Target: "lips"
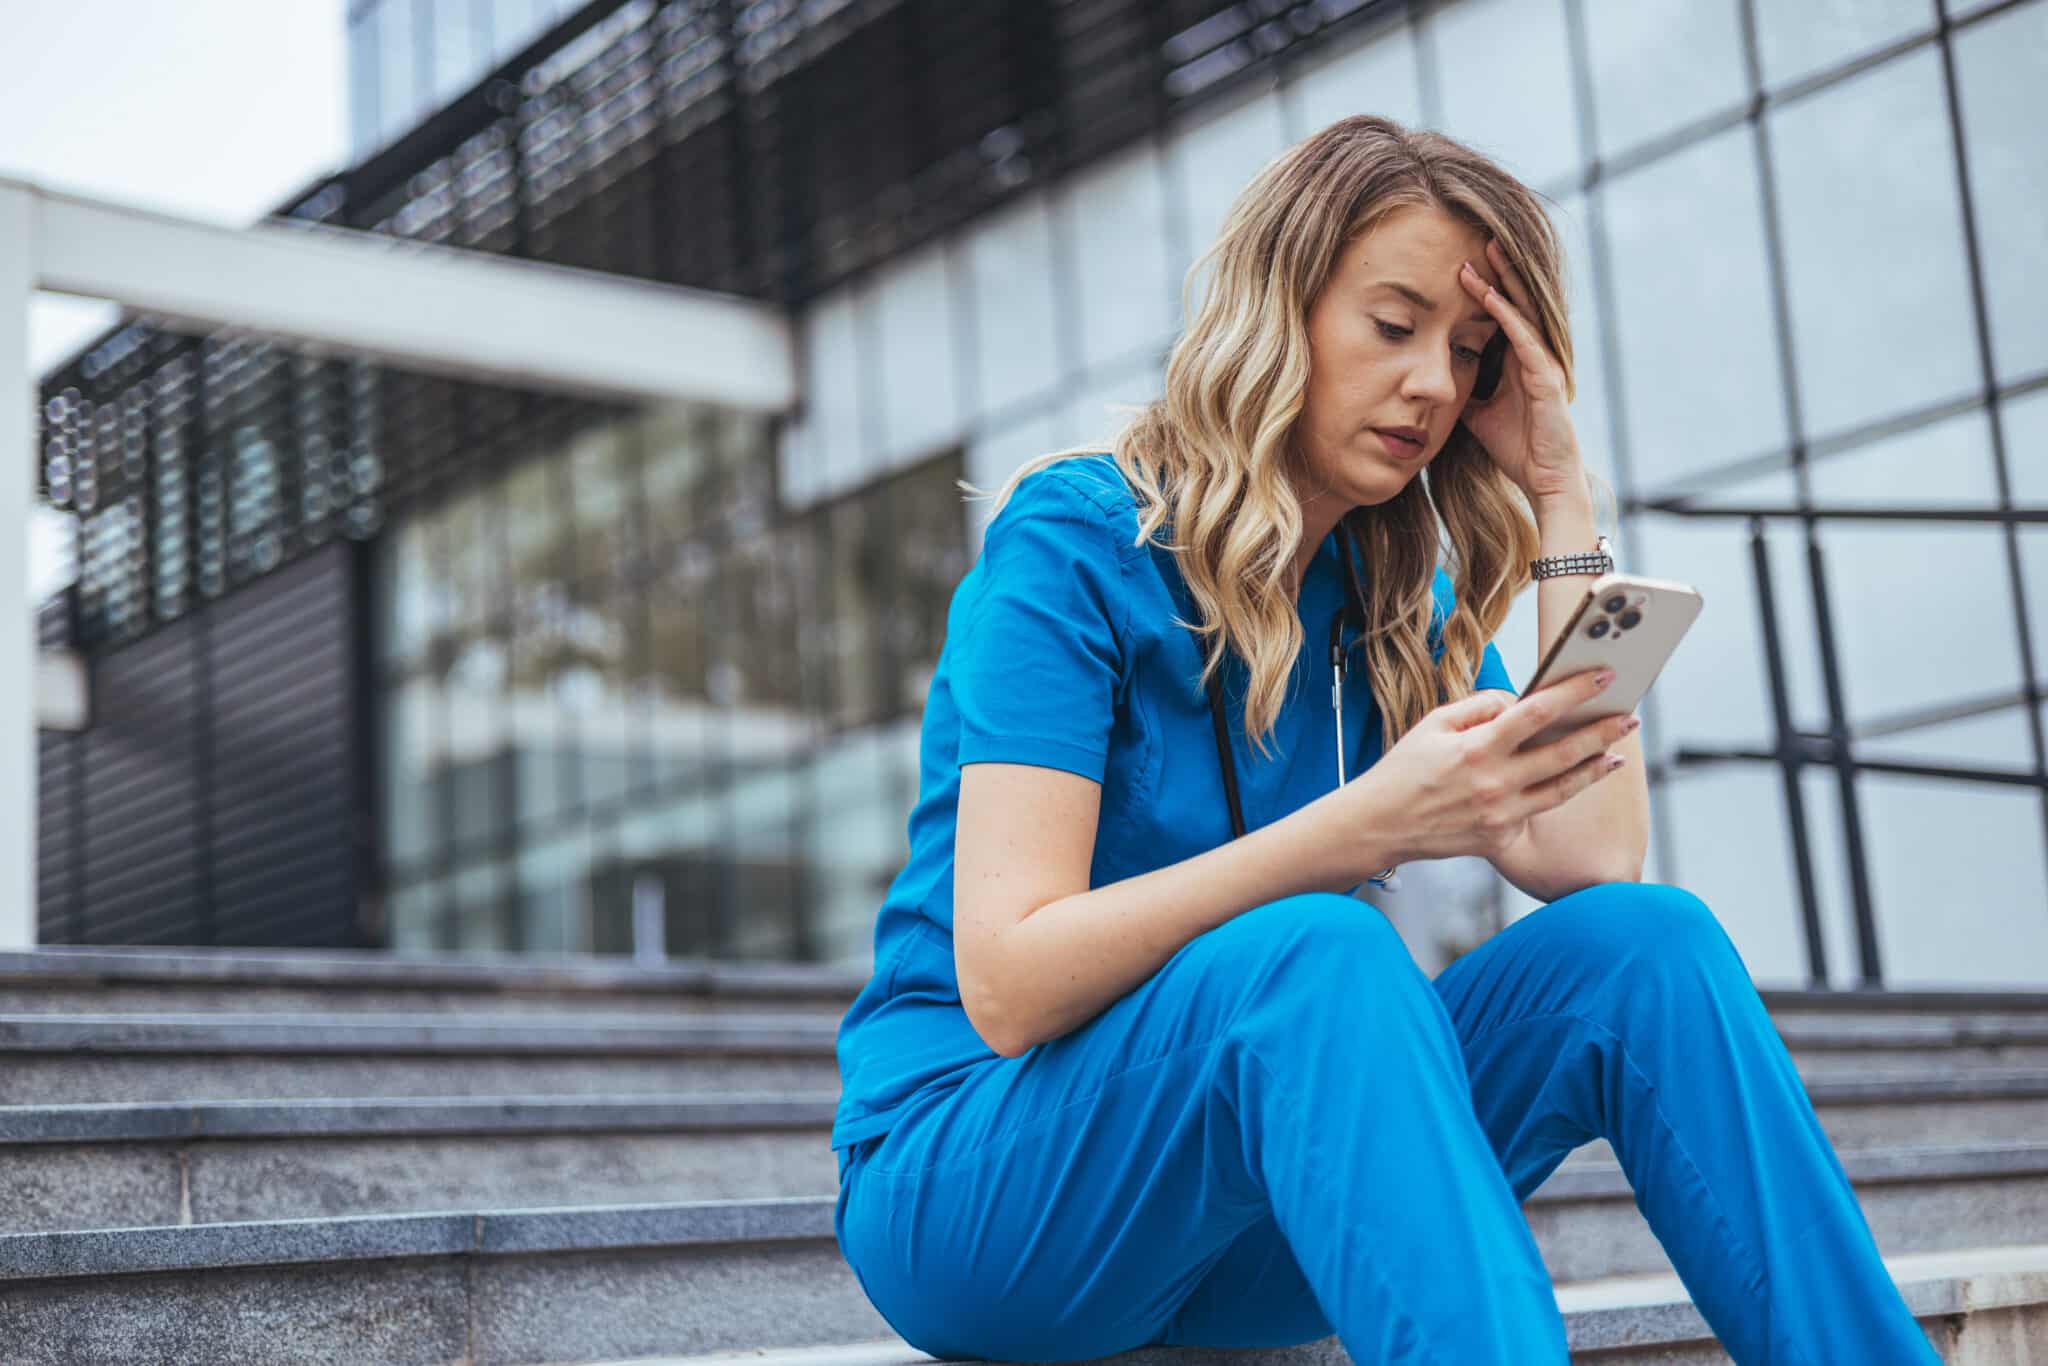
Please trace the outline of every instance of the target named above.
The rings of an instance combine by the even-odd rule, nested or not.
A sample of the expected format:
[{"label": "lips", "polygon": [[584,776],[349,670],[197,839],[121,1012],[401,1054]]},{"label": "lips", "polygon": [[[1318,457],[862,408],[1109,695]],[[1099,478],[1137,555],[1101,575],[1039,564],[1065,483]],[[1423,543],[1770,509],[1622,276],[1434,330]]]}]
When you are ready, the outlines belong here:
[{"label": "lips", "polygon": [[1423,435],[1418,428],[1374,428],[1375,433],[1381,436],[1390,453],[1404,457],[1412,457],[1420,454],[1423,449]]}]

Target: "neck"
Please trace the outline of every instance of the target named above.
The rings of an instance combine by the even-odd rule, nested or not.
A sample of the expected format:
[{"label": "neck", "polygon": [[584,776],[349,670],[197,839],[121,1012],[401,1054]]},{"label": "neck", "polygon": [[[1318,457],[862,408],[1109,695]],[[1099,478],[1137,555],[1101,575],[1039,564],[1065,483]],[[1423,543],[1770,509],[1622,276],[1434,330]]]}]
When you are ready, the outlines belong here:
[{"label": "neck", "polygon": [[1348,509],[1327,496],[1304,502],[1302,536],[1296,548],[1293,563],[1293,593],[1297,602],[1307,568],[1323,543]]}]

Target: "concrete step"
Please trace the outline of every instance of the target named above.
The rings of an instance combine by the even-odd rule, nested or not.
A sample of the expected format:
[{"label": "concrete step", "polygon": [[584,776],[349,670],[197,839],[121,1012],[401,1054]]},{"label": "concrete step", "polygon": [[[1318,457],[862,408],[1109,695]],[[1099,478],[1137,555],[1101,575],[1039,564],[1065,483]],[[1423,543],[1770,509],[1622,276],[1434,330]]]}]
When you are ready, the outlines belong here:
[{"label": "concrete step", "polygon": [[2032,1020],[2010,1018],[1844,1019],[1795,1015],[1773,1016],[1776,1027],[1805,1077],[1834,1076],[1921,1069],[1940,1073],[1959,1067],[2048,1067],[2048,1018]]},{"label": "concrete step", "polygon": [[[2048,1143],[1885,1149],[1839,1152],[1879,1246],[1887,1254],[1944,1251],[1971,1246],[2030,1243],[2048,1232]],[[1561,1166],[1522,1206],[1554,1277],[1564,1281],[1638,1274],[1676,1274],[1636,1206],[1632,1191],[1619,1165],[1609,1162]]]},{"label": "concrete step", "polygon": [[460,1095],[635,1093],[690,1091],[836,1091],[840,1080],[833,1048],[837,1022],[805,1016],[707,1016],[696,1018],[564,1021],[514,1017],[115,1014],[37,1016],[0,1014],[0,1104]]},{"label": "concrete step", "polygon": [[[889,1333],[836,1249],[829,1198],[389,1216],[0,1236],[0,1313],[10,1325],[10,1362],[39,1363],[137,1359],[170,1351],[183,1364],[316,1359],[333,1362],[565,1362],[722,1352],[758,1355],[779,1348],[879,1341]],[[2048,1331],[2048,1244],[1895,1256],[1888,1259],[1914,1311],[1952,1362],[2021,1361],[1983,1354],[1985,1344],[2022,1344]],[[1557,1293],[1574,1349],[1604,1361],[1723,1361],[1675,1277],[1632,1276],[1559,1283]],[[1328,1342],[1256,1355],[1293,1366],[1330,1361]],[[1191,1360],[1185,1351],[1129,1354],[1166,1363]]]},{"label": "concrete step", "polygon": [[836,1190],[837,1166],[827,1142],[835,1096],[818,1093],[793,1096],[516,1097],[273,1101],[0,1107],[0,1232],[33,1232],[499,1207],[520,1204],[599,1204],[824,1194]]},{"label": "concrete step", "polygon": [[[2038,1345],[2048,1334],[2048,1244],[2026,1247],[1999,1247],[1887,1259],[1906,1301],[1949,1366],[2027,1366],[2039,1360]],[[1628,1277],[1559,1287],[1558,1298],[1574,1359],[1586,1363],[1654,1363],[1658,1366],[1724,1366],[1728,1362],[1675,1277]],[[611,1360],[590,1366],[905,1366],[920,1366],[940,1360],[894,1338],[811,1347]],[[1102,1366],[1184,1366],[1226,1359],[1234,1366],[1329,1366],[1349,1360],[1336,1338],[1286,1348],[1209,1350],[1167,1347],[1146,1348],[1098,1359]],[[952,1359],[960,1366],[982,1366],[967,1359]]]},{"label": "concrete step", "polygon": [[[0,1232],[340,1215],[515,1203],[592,1203],[819,1194],[836,1189],[836,1167],[827,1143],[837,1089],[761,1093],[523,1094],[62,1104],[0,1107]],[[1817,1111],[1844,1158],[1871,1149],[1970,1147],[2010,1149],[2048,1136],[2048,1071],[1982,1079],[1973,1095],[1958,1078],[1813,1083]],[[1570,1154],[1545,1191],[1576,1174],[1618,1170],[1610,1146],[1598,1140]]]},{"label": "concrete step", "polygon": [[25,951],[0,951],[0,1013],[376,1012],[689,1014],[748,1009],[841,1016],[869,974],[811,964],[674,959],[653,966],[601,955],[423,954],[266,949],[48,947]]}]

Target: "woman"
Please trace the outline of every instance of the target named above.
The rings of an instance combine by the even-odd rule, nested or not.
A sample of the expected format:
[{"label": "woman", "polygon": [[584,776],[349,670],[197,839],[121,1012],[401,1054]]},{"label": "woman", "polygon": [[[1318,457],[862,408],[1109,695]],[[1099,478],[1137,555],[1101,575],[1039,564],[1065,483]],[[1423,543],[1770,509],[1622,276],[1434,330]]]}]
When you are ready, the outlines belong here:
[{"label": "woman", "polygon": [[[1681,888],[1640,883],[1648,800],[1632,717],[1599,722],[1523,756],[1516,745],[1603,684],[1586,673],[1518,700],[1490,638],[1541,559],[1594,549],[1592,499],[1567,411],[1572,369],[1555,238],[1534,194],[1488,160],[1445,138],[1362,115],[1337,122],[1282,154],[1243,191],[1206,258],[1216,267],[1199,312],[1169,358],[1165,392],[1101,455],[1059,452],[1022,467],[1001,490],[979,562],[958,585],[924,717],[922,793],[910,820],[912,854],[877,919],[874,974],[840,1026],[838,1241],[870,1299],[906,1341],[937,1356],[1070,1361],[1152,1344],[1285,1345],[1336,1335],[1358,1362],[1564,1362],[1567,1344],[1549,1277],[1519,1206],[1573,1148],[1605,1136],[1704,1316],[1741,1362],[1937,1361],[1885,1270],[1851,1188],[1734,947],[1707,907]],[[1478,854],[1546,903],[1428,980],[1381,913],[1346,892],[1401,861]],[[1539,632],[1548,641],[1589,579],[1547,572],[1539,585]],[[1472,399],[1484,351],[1498,332],[1508,350],[1492,398]],[[1435,569],[1441,520],[1456,573]]]}]

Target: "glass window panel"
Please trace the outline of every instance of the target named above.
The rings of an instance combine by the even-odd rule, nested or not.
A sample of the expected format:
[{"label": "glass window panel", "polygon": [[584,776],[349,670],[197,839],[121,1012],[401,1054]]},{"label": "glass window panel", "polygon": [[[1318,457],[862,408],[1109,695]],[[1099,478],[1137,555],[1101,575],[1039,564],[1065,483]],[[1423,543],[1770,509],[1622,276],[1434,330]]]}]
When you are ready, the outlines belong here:
[{"label": "glass window panel", "polygon": [[692,956],[713,951],[723,939],[729,851],[723,835],[725,816],[723,799],[703,792],[670,798],[657,805],[628,813],[618,825],[618,855],[630,878],[654,877],[661,885],[664,911],[664,942],[669,956]]},{"label": "glass window panel", "polygon": [[1938,707],[2005,689],[2019,690],[2021,677],[2001,534],[1994,528],[1838,523],[1825,523],[1820,530],[1844,697],[1852,724],[1863,724],[1903,712]]},{"label": "glass window panel", "polygon": [[1789,305],[1804,419],[1809,435],[1818,436],[1966,393],[1978,385],[1978,363],[1951,141],[1937,54],[1929,47],[1771,114]]},{"label": "glass window panel", "polygon": [[350,23],[348,32],[349,116],[352,153],[358,160],[376,148],[378,134],[381,23],[380,8],[374,6]]},{"label": "glass window panel", "polygon": [[580,591],[570,605],[563,663],[555,681],[563,712],[561,733],[581,762],[580,799],[590,809],[602,808],[622,800],[631,783],[631,753],[639,742],[639,720],[632,702],[633,656],[641,631],[635,609],[638,600],[609,583]]},{"label": "glass window panel", "polygon": [[804,938],[801,899],[804,880],[800,873],[797,831],[802,773],[779,758],[763,763],[744,762],[736,769],[732,798],[732,927],[728,951],[734,958],[787,961],[799,957]]},{"label": "glass window panel", "polygon": [[1368,39],[1329,56],[1298,76],[1289,87],[1289,96],[1297,113],[1294,137],[1306,136],[1351,113],[1379,113],[1411,127],[1423,122],[1413,28],[1403,20],[1375,32]]},{"label": "glass window panel", "polygon": [[381,0],[379,33],[382,50],[379,85],[380,99],[380,142],[387,142],[412,126],[419,103],[418,56],[419,46],[413,11],[415,0]]},{"label": "glass window panel", "polygon": [[813,303],[802,315],[797,328],[804,361],[806,416],[816,437],[820,495],[839,489],[858,477],[864,448],[863,398],[860,353],[863,344],[855,304],[855,286],[848,285]]},{"label": "glass window panel", "polygon": [[2044,866],[2039,795],[2023,789],[1866,774],[1857,783],[1877,927],[1888,988],[2010,985],[2034,990],[2048,973],[2048,917],[2014,912],[2048,905],[2048,866]]},{"label": "glass window panel", "polygon": [[479,75],[486,56],[474,11],[475,0],[434,0],[431,50],[433,54],[432,99],[436,106],[446,105]]},{"label": "glass window panel", "polygon": [[1133,410],[1164,393],[1163,356],[1157,365],[1147,363],[1135,371],[1124,366],[1114,378],[1099,378],[1071,394],[1064,412],[1065,438],[1062,445],[1087,445],[1109,450],[1118,432],[1137,416]]},{"label": "glass window panel", "polygon": [[1580,445],[1594,467],[1620,493],[1618,474],[1613,458],[1614,444],[1605,371],[1605,339],[1596,298],[1588,200],[1583,194],[1572,194],[1548,209],[1563,254],[1568,319],[1574,355],[1575,396],[1569,407]]},{"label": "glass window panel", "polygon": [[431,641],[446,629],[451,610],[445,573],[438,561],[434,522],[416,517],[394,528],[380,543],[381,569],[377,577],[380,601],[379,624],[383,639],[382,659],[387,669],[402,670],[424,659]]},{"label": "glass window panel", "polygon": [[503,513],[494,484],[465,491],[449,501],[441,518],[453,608],[452,628],[459,633],[471,632],[502,616],[506,608],[502,543]]},{"label": "glass window panel", "polygon": [[557,459],[544,456],[521,463],[503,481],[503,534],[509,575],[521,613],[532,614],[539,599],[564,595],[570,574],[567,527]]},{"label": "glass window panel", "polygon": [[1574,175],[1582,162],[1563,6],[1560,0],[1467,0],[1430,13],[1426,22],[1440,86],[1444,130],[1494,157],[1522,180],[1541,188]]},{"label": "glass window panel", "polygon": [[1044,193],[1034,193],[986,219],[969,231],[967,258],[973,290],[977,371],[976,420],[1052,389],[1059,375],[1058,302],[1063,293],[1055,278],[1050,215]]},{"label": "glass window panel", "polygon": [[515,905],[512,901],[505,862],[492,861],[465,868],[451,880],[451,906],[446,918],[454,927],[454,942],[447,947],[468,951],[512,951],[521,949]]},{"label": "glass window panel", "polygon": [[2048,369],[2048,269],[2043,269],[2048,228],[2048,104],[2048,7],[2038,2],[2012,10],[1959,33],[1954,40],[1957,79],[1996,370],[2003,382]]},{"label": "glass window panel", "polygon": [[502,837],[509,820],[510,774],[505,754],[508,729],[505,690],[511,653],[501,624],[464,633],[457,641],[446,672],[448,773],[453,790],[452,840],[458,847],[472,849],[487,847]]},{"label": "glass window panel", "polygon": [[901,819],[888,798],[890,789],[885,751],[875,730],[844,734],[820,747],[812,757],[809,786],[814,805],[801,836],[814,889],[814,933],[820,960],[850,967],[871,962],[875,913],[900,865],[891,857]]},{"label": "glass window panel", "polygon": [[1775,88],[1870,53],[1908,35],[1928,31],[1935,25],[1934,0],[1760,0],[1756,7],[1757,38],[1764,81],[1768,87]]},{"label": "glass window panel", "polygon": [[[1263,91],[1218,114],[1201,113],[1201,121],[1181,129],[1169,140],[1170,183],[1178,193],[1185,234],[1181,257],[1172,266],[1176,280],[1187,272],[1194,258],[1213,243],[1229,208],[1254,177],[1287,146],[1279,95]],[[1199,279],[1190,292],[1193,299],[1201,299],[1205,285]]]},{"label": "glass window panel", "polygon": [[657,558],[703,523],[705,491],[718,450],[708,411],[697,405],[669,405],[651,411],[641,430],[643,451],[642,494],[650,553]]},{"label": "glass window panel", "polygon": [[956,437],[961,420],[958,390],[958,354],[946,247],[935,245],[886,264],[875,273],[873,300],[881,363],[880,390],[876,396],[881,412],[882,449],[873,455],[891,465]]},{"label": "glass window panel", "polygon": [[951,597],[967,567],[964,504],[955,483],[962,473],[961,454],[956,451],[907,474],[894,488],[896,610],[891,620],[897,633],[894,655],[901,674],[897,689],[903,707],[920,714],[942,649]]},{"label": "glass window panel", "polygon": [[1762,232],[1762,214],[1749,129],[1739,128],[1701,141],[1609,184],[1602,193],[1615,295],[1616,337],[1632,464],[1639,492],[1656,492],[1661,486],[1788,445]]},{"label": "glass window panel", "polygon": [[[1829,967],[1829,985],[1853,988],[1862,980],[1839,783],[1833,770],[1809,766],[1802,770],[1799,780],[1803,801],[1821,930]],[[1796,896],[1796,864],[1790,871]],[[1780,784],[1775,767],[1767,769]]]},{"label": "glass window panel", "polygon": [[2048,504],[2048,388],[2003,402],[2001,413],[2006,450],[2006,460],[2015,504],[2038,507]]},{"label": "glass window panel", "polygon": [[1595,0],[1584,9],[1600,155],[1610,157],[1743,102],[1747,85],[1742,53],[1738,0]]},{"label": "glass window panel", "polygon": [[404,869],[432,860],[442,842],[436,785],[444,769],[442,696],[428,679],[419,676],[383,692],[383,805],[385,857],[393,869]]},{"label": "glass window panel", "polygon": [[1981,410],[1943,420],[1810,462],[1811,489],[1817,504],[1996,506],[1997,490],[1987,415]]},{"label": "glass window panel", "polygon": [[635,475],[631,453],[635,447],[625,426],[609,424],[582,431],[571,444],[567,456],[573,514],[573,544],[576,581],[591,586],[623,573],[634,543]]},{"label": "glass window panel", "polygon": [[798,588],[790,543],[804,538],[793,530],[759,533],[735,544],[723,554],[716,583],[721,626],[717,633],[717,657],[731,667],[735,757],[748,763],[776,757],[798,746],[804,738],[803,675],[797,652],[798,622]]},{"label": "glass window panel", "polygon": [[1669,821],[1679,884],[1707,902],[1758,983],[1803,985],[1808,973],[1795,859],[1781,778],[1769,765],[1730,763],[1676,775],[1661,788],[1661,818]]},{"label": "glass window panel", "polygon": [[2018,533],[2022,575],[2027,602],[2034,667],[2041,676],[2048,679],[2048,527],[2035,525],[2021,528]]},{"label": "glass window panel", "polygon": [[563,716],[562,677],[576,663],[570,629],[572,608],[558,591],[532,595],[513,623],[507,694],[507,726],[514,755],[515,820],[526,830],[553,822],[574,808],[575,794],[570,771],[574,764]]},{"label": "glass window panel", "polygon": [[708,547],[691,541],[677,548],[649,589],[647,604],[647,651],[642,661],[640,689],[647,716],[646,744],[652,756],[654,782],[663,792],[703,782],[712,742],[707,649],[714,559]]},{"label": "glass window panel", "polygon": [[824,552],[817,562],[824,575],[816,597],[824,610],[820,633],[827,684],[828,724],[837,729],[860,727],[887,718],[895,700],[887,696],[882,655],[882,629],[888,603],[888,550],[873,496],[847,498],[826,509]]},{"label": "glass window panel", "polygon": [[2023,770],[2031,768],[2031,742],[2024,712],[2018,706],[1857,741],[1854,752],[1859,759],[1942,765],[1979,766],[1996,769]]},{"label": "glass window panel", "polygon": [[593,938],[587,884],[591,859],[590,840],[586,830],[579,828],[548,838],[524,841],[513,863],[515,917],[522,943],[532,952],[582,953],[591,951]]},{"label": "glass window panel", "polygon": [[443,884],[434,880],[425,880],[392,892],[386,900],[387,936],[391,948],[399,954],[436,952],[440,947],[441,931],[439,924]]},{"label": "glass window panel", "polygon": [[1169,340],[1179,311],[1180,280],[1161,245],[1169,241],[1162,175],[1156,151],[1142,144],[1099,162],[1062,185],[1061,207],[1071,239],[1086,246],[1072,254],[1081,316],[1081,360],[1086,367],[1109,364]]}]

